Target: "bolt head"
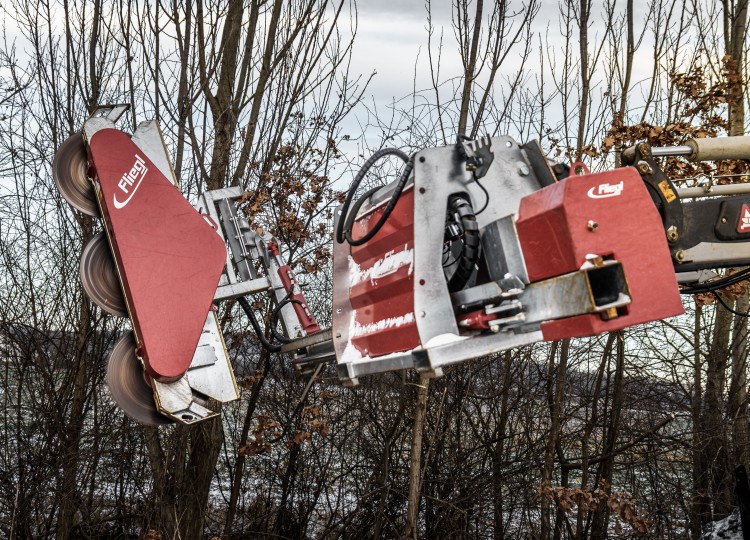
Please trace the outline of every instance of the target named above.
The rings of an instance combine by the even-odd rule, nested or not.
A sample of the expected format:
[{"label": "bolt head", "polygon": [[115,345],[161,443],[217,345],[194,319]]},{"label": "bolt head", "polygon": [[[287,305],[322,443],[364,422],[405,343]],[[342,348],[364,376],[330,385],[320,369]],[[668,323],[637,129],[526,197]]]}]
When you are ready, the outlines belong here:
[{"label": "bolt head", "polygon": [[669,242],[674,242],[678,240],[679,238],[679,233],[677,229],[674,225],[673,225],[668,228],[666,232],[667,238]]},{"label": "bolt head", "polygon": [[637,168],[641,174],[645,175],[649,175],[653,173],[653,170],[649,164],[645,161],[639,161],[637,165]]},{"label": "bolt head", "polygon": [[587,229],[592,232],[593,232],[598,229],[598,223],[592,220],[589,220],[587,223]]}]

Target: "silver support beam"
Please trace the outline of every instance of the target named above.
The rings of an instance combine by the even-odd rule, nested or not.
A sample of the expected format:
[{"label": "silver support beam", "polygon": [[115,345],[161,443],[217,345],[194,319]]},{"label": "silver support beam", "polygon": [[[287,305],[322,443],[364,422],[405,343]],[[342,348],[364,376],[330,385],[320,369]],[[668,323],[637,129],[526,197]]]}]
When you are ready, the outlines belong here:
[{"label": "silver support beam", "polygon": [[710,185],[686,188],[679,188],[676,190],[680,198],[690,198],[713,197],[746,194],[750,194],[750,183],[738,184]]}]

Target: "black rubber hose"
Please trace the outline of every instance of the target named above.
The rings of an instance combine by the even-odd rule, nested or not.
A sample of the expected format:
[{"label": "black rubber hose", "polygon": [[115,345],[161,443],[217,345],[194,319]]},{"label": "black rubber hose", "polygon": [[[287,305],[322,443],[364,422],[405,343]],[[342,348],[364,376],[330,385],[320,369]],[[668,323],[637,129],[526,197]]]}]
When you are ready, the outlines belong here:
[{"label": "black rubber hose", "polygon": [[265,337],[262,329],[256,318],[254,311],[245,297],[238,297],[238,302],[248,317],[259,340],[264,348],[269,352],[278,352],[281,350],[281,346],[269,342]]},{"label": "black rubber hose", "polygon": [[709,292],[713,292],[731,285],[750,279],[750,268],[746,268],[746,269],[710,282],[697,284],[680,289],[680,294],[697,294]]},{"label": "black rubber hose", "polygon": [[301,301],[292,298],[293,286],[292,287],[282,300],[279,301],[272,311],[269,324],[271,332],[276,340],[282,343],[289,343],[294,340],[278,333],[276,329],[278,322],[278,318],[281,310],[287,303],[295,303],[299,305],[304,305]]},{"label": "black rubber hose", "polygon": [[[365,163],[355,177],[348,191],[337,226],[335,235],[337,243],[343,243],[345,239],[351,246],[359,246],[370,240],[378,232],[392,212],[411,173],[413,165],[408,155],[399,149],[391,148],[384,148],[374,153]],[[349,210],[359,185],[368,171],[378,160],[387,155],[394,155],[400,158],[407,164],[392,194],[389,202],[385,209],[383,214],[374,227],[362,238],[354,239],[350,233],[357,213]],[[376,191],[371,190],[356,203],[354,208],[359,209],[364,201]]]}]

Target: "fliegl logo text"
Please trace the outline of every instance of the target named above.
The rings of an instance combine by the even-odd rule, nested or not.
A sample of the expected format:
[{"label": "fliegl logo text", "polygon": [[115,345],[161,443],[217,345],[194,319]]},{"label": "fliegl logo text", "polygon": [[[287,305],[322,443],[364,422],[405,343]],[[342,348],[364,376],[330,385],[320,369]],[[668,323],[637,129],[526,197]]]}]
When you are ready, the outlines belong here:
[{"label": "fliegl logo text", "polygon": [[[135,162],[130,171],[124,174],[117,185],[120,191],[116,191],[113,197],[114,206],[118,209],[125,207],[135,194],[145,176],[148,171],[148,168],[145,163],[144,158],[136,154],[135,157]],[[121,195],[118,200],[118,194]]]},{"label": "fliegl logo text", "polygon": [[587,193],[588,197],[597,199],[598,198],[602,198],[613,197],[621,195],[624,189],[624,182],[622,181],[616,184],[604,183],[589,189]]}]

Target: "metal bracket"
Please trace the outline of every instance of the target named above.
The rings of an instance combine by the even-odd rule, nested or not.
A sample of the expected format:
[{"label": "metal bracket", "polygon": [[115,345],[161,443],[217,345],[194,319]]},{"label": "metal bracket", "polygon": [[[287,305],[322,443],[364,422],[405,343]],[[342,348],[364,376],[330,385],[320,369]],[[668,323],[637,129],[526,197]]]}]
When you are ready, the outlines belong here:
[{"label": "metal bracket", "polygon": [[130,108],[130,104],[112,104],[114,105],[98,106],[84,123],[83,130],[84,139],[87,143],[92,138],[95,133],[103,129],[114,128],[115,124],[126,111]]},{"label": "metal bracket", "polygon": [[209,398],[223,403],[239,399],[239,392],[227,351],[215,312],[211,311],[208,315],[190,367],[180,379],[171,383],[161,383],[154,380],[152,384],[156,406],[161,413],[183,424],[189,424],[215,416],[217,413],[207,408],[207,402]]}]

